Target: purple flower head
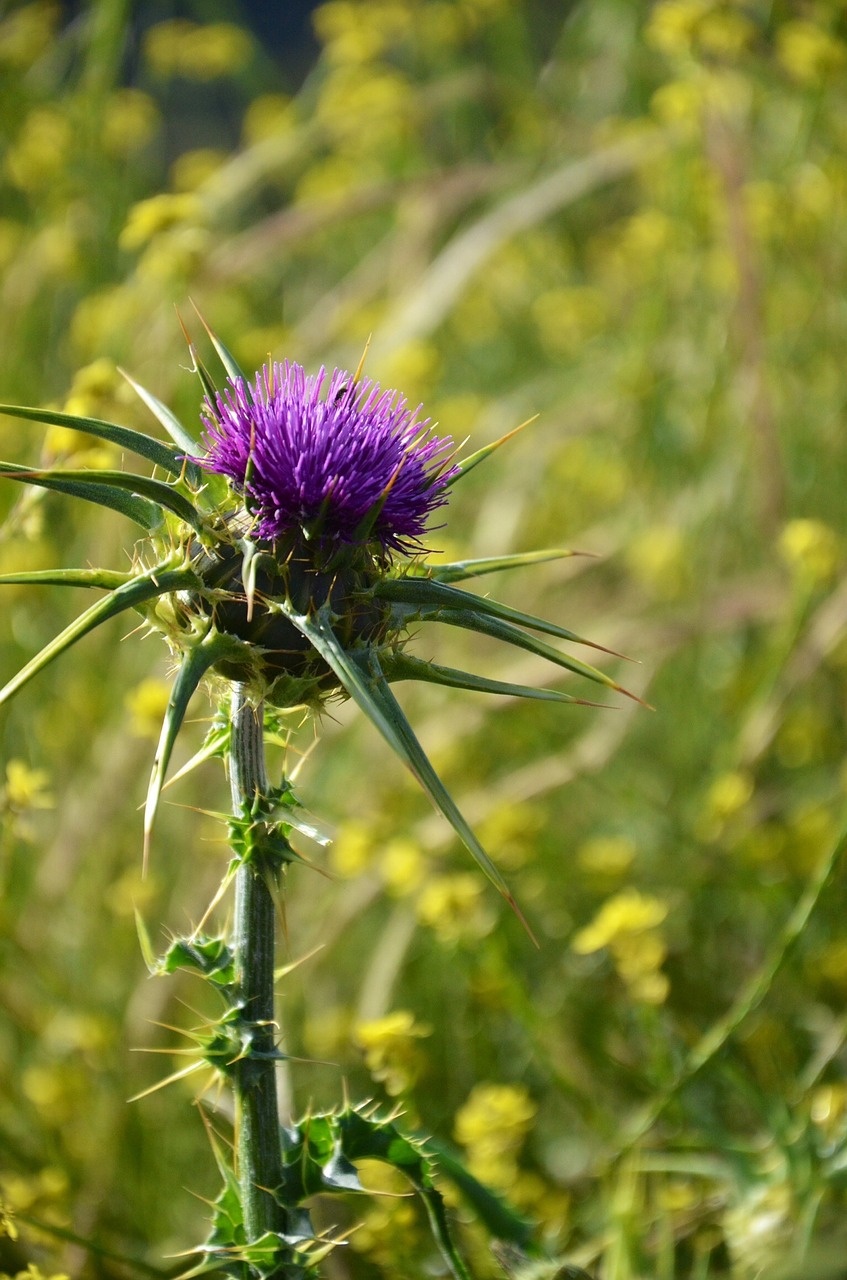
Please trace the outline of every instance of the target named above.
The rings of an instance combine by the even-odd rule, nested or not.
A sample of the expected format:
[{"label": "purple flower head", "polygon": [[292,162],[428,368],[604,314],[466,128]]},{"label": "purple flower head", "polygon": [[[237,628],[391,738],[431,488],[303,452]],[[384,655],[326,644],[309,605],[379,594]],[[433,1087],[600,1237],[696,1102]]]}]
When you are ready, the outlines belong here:
[{"label": "purple flower head", "polygon": [[301,366],[287,362],[262,367],[251,386],[237,378],[204,410],[206,456],[198,461],[205,469],[225,475],[243,494],[260,539],[271,541],[298,529],[348,544],[374,540],[387,552],[419,550],[431,514],[447,500],[447,484],[456,471],[447,467],[453,440],[432,435],[428,419],[420,422],[403,397],[364,378],[356,383],[346,371],[334,371],[323,394],[327,370],[308,377]]}]

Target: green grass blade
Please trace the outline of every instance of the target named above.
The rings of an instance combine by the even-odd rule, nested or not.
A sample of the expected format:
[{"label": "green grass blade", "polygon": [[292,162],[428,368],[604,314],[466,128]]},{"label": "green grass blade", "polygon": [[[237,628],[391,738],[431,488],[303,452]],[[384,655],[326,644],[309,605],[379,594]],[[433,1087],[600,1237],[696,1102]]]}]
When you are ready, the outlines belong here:
[{"label": "green grass blade", "polygon": [[345,688],[400,758],[409,768],[435,806],[447,820],[484,873],[528,928],[504,879],[485,851],[433,768],[390,689],[374,653],[346,651],[332,630],[326,608],[308,616],[298,614],[283,603],[281,609],[302,634],[306,636],[336,674]]},{"label": "green grass blade", "polygon": [[[201,447],[199,437],[193,436],[167,406],[162,403],[156,396],[145,388],[123,369],[119,369],[120,373],[154,415],[174,442],[179,451],[183,451],[190,456],[194,456]],[[196,464],[188,463],[187,472],[193,483],[198,483],[200,478]],[[179,469],[183,466],[180,460]]]},{"label": "green grass blade", "polygon": [[428,579],[405,578],[381,580],[373,589],[376,596],[393,602],[426,608],[471,610],[576,643],[582,644],[617,657],[623,656],[552,622],[517,610],[486,597],[480,597],[447,584]]},{"label": "green grass blade", "polygon": [[207,670],[233,647],[233,641],[211,628],[205,637],[185,653],[171,691],[153,764],[145,805],[144,828],[144,866],[147,866],[152,831],[166,773],[176,739],[191,698]]},{"label": "green grass blade", "polygon": [[140,577],[135,577],[101,599],[79,616],[32,659],[0,690],[0,705],[8,701],[30,680],[83,636],[107,620],[130,608],[136,607],[161,594],[199,585],[196,575],[188,569],[158,571],[154,569]]},{"label": "green grass blade", "polygon": [[[202,524],[202,518],[191,502],[169,484],[154,478],[116,470],[30,469],[15,466],[8,471],[10,478],[54,488],[76,496],[85,496],[94,501],[100,501],[107,505],[106,496],[116,491],[129,493],[147,500],[149,505],[166,508],[199,531]],[[100,492],[103,496],[94,499],[89,495]],[[75,490],[72,486],[88,487],[84,494],[81,488]],[[8,464],[0,463],[0,468],[8,468]]]},{"label": "green grass blade", "polygon": [[65,585],[69,586],[113,590],[132,580],[131,574],[103,569],[51,569],[47,570],[27,571],[0,575],[0,585]]},{"label": "green grass blade", "polygon": [[447,687],[528,699],[597,707],[604,705],[577,698],[562,692],[496,680],[427,662],[404,653],[398,652],[382,658],[381,664],[384,674],[389,681],[412,680],[431,683]]},{"label": "green grass blade", "polygon": [[0,414],[63,427],[96,436],[147,459],[171,474],[180,474],[184,465],[173,447],[135,430],[102,420],[74,415],[47,409],[0,404]]},{"label": "green grass blade", "polygon": [[551,549],[493,557],[488,557],[436,565],[425,562],[404,566],[404,571],[410,576],[426,576],[438,582],[455,583],[494,572],[502,571],[570,557],[591,554],[585,552],[563,549]]},{"label": "green grass blade", "polygon": [[589,665],[567,655],[510,623],[478,612],[452,610],[423,611],[416,617],[421,621],[438,621],[470,630],[502,641],[547,659],[557,665],[622,694],[644,705],[642,699],[604,673]]},{"label": "green grass blade", "polygon": [[86,472],[70,472],[59,470],[35,470],[16,464],[0,461],[0,477],[31,484],[115,510],[132,520],[148,533],[161,528],[163,518],[160,508],[146,498],[136,496],[86,480],[73,480],[72,476],[91,474]]}]

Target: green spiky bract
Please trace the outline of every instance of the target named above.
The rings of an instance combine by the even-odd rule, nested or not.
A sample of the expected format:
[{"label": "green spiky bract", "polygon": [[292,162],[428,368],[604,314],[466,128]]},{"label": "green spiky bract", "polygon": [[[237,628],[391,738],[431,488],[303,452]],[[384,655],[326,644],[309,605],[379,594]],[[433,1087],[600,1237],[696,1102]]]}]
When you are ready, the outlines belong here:
[{"label": "green spiky bract", "polygon": [[[275,931],[287,867],[304,860],[291,843],[295,834],[326,843],[315,823],[302,811],[287,781],[269,784],[263,750],[271,718],[298,705],[318,708],[330,698],[351,697],[408,769],[492,884],[522,920],[511,891],[431,764],[392,689],[395,682],[418,681],[499,696],[573,704],[587,701],[565,690],[537,688],[426,662],[405,651],[411,628],[438,623],[466,629],[549,661],[551,669],[615,692],[628,693],[614,678],[560,648],[558,644],[592,644],[577,632],[456,586],[483,576],[575,555],[555,549],[430,566],[419,553],[401,557],[396,533],[380,543],[379,520],[398,473],[393,474],[346,542],[327,526],[336,480],[318,511],[301,526],[264,543],[254,535],[260,515],[251,506],[252,453],[241,484],[204,468],[198,431],[188,429],[156,396],[125,375],[168,438],[168,442],[115,423],[38,408],[0,404],[0,412],[28,423],[64,426],[94,436],[155,466],[157,477],[122,470],[42,468],[0,462],[0,476],[67,498],[81,498],[124,516],[145,532],[129,571],[61,568],[0,575],[0,584],[72,586],[102,594],[0,688],[0,705],[19,693],[35,675],[100,624],[131,611],[164,637],[178,665],[149,781],[144,820],[145,861],[173,748],[193,696],[205,677],[213,677],[222,706],[203,747],[182,772],[215,755],[227,760],[233,808],[226,820],[232,857],[201,928],[174,940],[163,957],[155,958],[142,920],[138,932],[151,973],[191,972],[219,993],[220,1016],[189,1032],[188,1065],[170,1078],[210,1071],[232,1089],[235,1105],[234,1161],[208,1126],[224,1187],[212,1207],[212,1231],[188,1274],[220,1271],[245,1280],[315,1280],[322,1259],[338,1242],[313,1230],[306,1203],[315,1193],[360,1194],[357,1161],[374,1158],[401,1170],[423,1202],[435,1242],[454,1280],[470,1280],[452,1236],[437,1179],[451,1181],[485,1227],[520,1259],[533,1259],[532,1226],[471,1176],[450,1149],[403,1134],[394,1117],[359,1106],[310,1116],[279,1128],[275,1069],[285,1057],[275,1019]],[[207,330],[230,383],[232,414],[253,405],[240,369],[224,344]],[[422,471],[427,486],[453,486],[504,442],[507,436],[455,466]],[[234,883],[234,926],[229,934],[206,931],[205,920]],[[190,343],[190,352],[209,414],[222,403],[211,374]]]}]

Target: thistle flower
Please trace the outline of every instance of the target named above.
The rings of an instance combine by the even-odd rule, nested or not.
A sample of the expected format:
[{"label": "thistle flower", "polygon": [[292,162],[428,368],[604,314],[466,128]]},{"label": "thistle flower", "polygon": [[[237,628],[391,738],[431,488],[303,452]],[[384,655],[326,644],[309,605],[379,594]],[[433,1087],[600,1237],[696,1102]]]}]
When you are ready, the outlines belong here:
[{"label": "thistle flower", "polygon": [[373,540],[384,553],[419,551],[430,515],[447,501],[447,486],[459,469],[448,467],[453,441],[432,435],[429,419],[419,422],[403,397],[366,379],[358,382],[347,373],[336,369],[324,391],[326,369],[310,377],[299,364],[265,365],[251,386],[239,378],[205,406],[207,456],[195,459],[203,468],[226,476],[242,495],[258,538],[272,542],[300,530],[308,540],[316,537],[353,546]]},{"label": "thistle flower", "polygon": [[130,608],[139,610],[180,658],[162,729],[147,798],[144,840],[148,840],[168,763],[191,696],[210,670],[243,686],[250,701],[286,708],[344,694],[355,701],[414,775],[500,893],[514,906],[512,895],[425,755],[390,686],[409,679],[492,694],[565,703],[585,702],[568,693],[495,680],[418,659],[404,651],[410,627],[436,622],[468,629],[536,655],[608,689],[628,693],[609,676],[539,638],[540,633],[573,643],[592,644],[571,630],[456,587],[462,581],[573,554],[557,549],[436,565],[423,562],[421,538],[453,486],[515,432],[452,465],[452,440],[437,437],[397,393],[338,370],[309,377],[297,363],[267,364],[249,383],[224,345],[207,329],[229,379],[221,393],[189,340],[189,350],[205,393],[202,441],[147,390],[128,379],[172,439],[169,444],[116,424],[39,408],[0,405],[0,413],[87,432],[142,456],[171,477],[168,481],[121,471],[36,470],[0,462],[0,475],[114,508],[145,529],[149,543],[128,574],[104,569],[60,569],[2,576],[0,582],[57,583],[98,588],[106,593],[0,689],[0,706],[57,656],[100,623]]}]

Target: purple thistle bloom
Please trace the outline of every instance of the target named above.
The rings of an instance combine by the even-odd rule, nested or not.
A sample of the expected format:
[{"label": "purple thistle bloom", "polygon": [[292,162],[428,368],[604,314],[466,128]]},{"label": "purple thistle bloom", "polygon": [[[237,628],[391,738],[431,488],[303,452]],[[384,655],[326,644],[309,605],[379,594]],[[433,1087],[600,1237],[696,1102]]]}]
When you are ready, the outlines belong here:
[{"label": "purple thistle bloom", "polygon": [[431,435],[430,420],[418,421],[404,398],[364,378],[357,383],[345,371],[335,370],[323,395],[326,370],[309,377],[300,365],[287,362],[263,366],[251,386],[237,378],[212,403],[207,399],[204,413],[206,456],[198,461],[205,469],[225,475],[243,493],[248,510],[255,516],[257,537],[270,541],[296,530],[350,544],[377,540],[385,551],[419,551],[430,515],[447,500],[447,486],[456,469],[447,467],[453,440]]}]

